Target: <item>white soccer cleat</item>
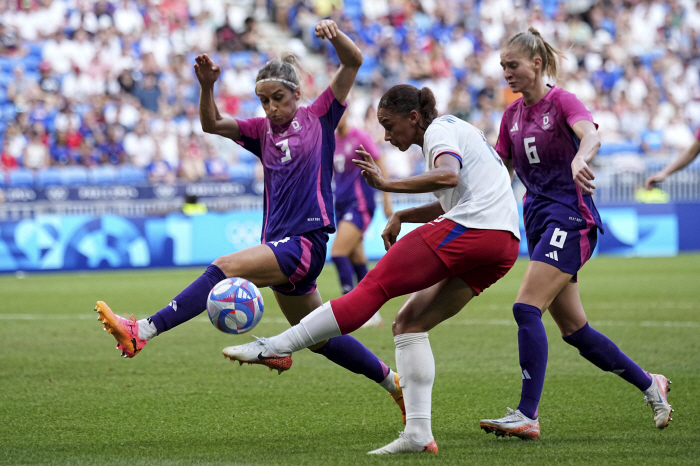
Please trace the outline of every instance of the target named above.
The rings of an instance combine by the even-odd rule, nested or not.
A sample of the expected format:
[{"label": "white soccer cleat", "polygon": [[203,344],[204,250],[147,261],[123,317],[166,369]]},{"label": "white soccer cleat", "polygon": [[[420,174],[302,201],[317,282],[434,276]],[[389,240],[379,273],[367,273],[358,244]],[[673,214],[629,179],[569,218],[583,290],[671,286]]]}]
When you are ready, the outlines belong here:
[{"label": "white soccer cleat", "polygon": [[538,419],[531,419],[527,417],[518,410],[513,410],[507,407],[508,413],[505,417],[498,419],[485,419],[480,421],[480,427],[487,433],[493,432],[497,437],[506,436],[514,436],[526,440],[537,440],[540,435],[540,428]]},{"label": "white soccer cleat", "polygon": [[242,345],[226,347],[222,352],[225,357],[229,358],[232,362],[237,361],[242,365],[244,362],[250,365],[255,364],[259,364],[267,366],[271,370],[276,369],[278,374],[289,369],[293,363],[291,355],[286,355],[282,356],[275,354],[268,348],[266,338],[260,338],[256,337],[256,341]]},{"label": "white soccer cleat", "polygon": [[644,392],[645,400],[647,406],[651,405],[653,410],[656,427],[660,429],[664,429],[672,419],[670,414],[674,411],[668,402],[667,395],[670,390],[669,386],[672,382],[664,376],[659,374],[649,374],[652,379],[652,385]]},{"label": "white soccer cleat", "polygon": [[435,441],[433,440],[426,445],[419,444],[415,443],[408,439],[404,432],[399,432],[399,438],[387,445],[381,448],[368,452],[368,454],[387,454],[410,453],[419,452],[438,453],[438,448]]},{"label": "white soccer cleat", "polygon": [[383,324],[383,320],[381,316],[379,311],[377,311],[366,323],[362,325],[362,328],[377,327],[381,327]]}]

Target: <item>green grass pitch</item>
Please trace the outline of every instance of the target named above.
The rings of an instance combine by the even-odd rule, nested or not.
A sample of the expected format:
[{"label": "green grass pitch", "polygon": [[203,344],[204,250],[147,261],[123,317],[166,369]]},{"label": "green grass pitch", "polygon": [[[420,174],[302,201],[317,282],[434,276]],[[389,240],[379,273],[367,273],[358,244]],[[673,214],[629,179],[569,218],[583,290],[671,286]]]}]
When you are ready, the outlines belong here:
[{"label": "green grass pitch", "polygon": [[[478,429],[480,418],[504,416],[507,406],[517,407],[520,385],[516,333],[510,309],[527,262],[521,260],[508,275],[452,319],[430,332],[437,373],[433,396],[433,431],[440,450],[438,456],[418,454],[370,458],[366,452],[392,441],[403,428],[397,407],[379,386],[361,376],[351,374],[307,350],[294,356],[294,368],[280,376],[259,366],[235,366],[221,356],[222,347],[252,340],[252,335],[232,336],[217,332],[203,315],[153,340],[134,360],[121,359],[111,336],[102,330],[92,309],[99,298],[106,301],[116,313],[131,312],[141,319],[159,309],[202,272],[203,268],[122,272],[12,275],[0,276],[0,464],[129,464],[370,465],[411,464],[700,464],[700,255],[687,255],[673,258],[627,259],[597,257],[580,273],[581,293],[590,321],[647,370],[663,373],[673,381],[670,400],[676,410],[672,424],[662,432],[654,427],[651,409],[644,406],[642,393],[614,375],[597,370],[561,340],[550,316],[544,315],[551,350],[540,415],[542,437],[536,442],[497,438]],[[394,347],[389,325],[402,300],[397,298],[382,309],[385,327],[359,330],[354,335],[394,368]],[[269,290],[264,290],[265,317],[252,334],[267,337],[288,328]],[[330,264],[318,281],[324,300],[340,295],[335,272]]]}]

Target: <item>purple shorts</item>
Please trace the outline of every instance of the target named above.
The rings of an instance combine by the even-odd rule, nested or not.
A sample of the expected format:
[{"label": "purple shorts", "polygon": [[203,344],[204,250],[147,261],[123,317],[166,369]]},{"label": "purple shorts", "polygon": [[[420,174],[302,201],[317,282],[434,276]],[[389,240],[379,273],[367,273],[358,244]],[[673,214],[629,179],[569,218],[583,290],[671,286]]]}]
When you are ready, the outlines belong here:
[{"label": "purple shorts", "polygon": [[336,216],[338,223],[341,221],[347,221],[353,223],[358,229],[364,233],[369,226],[372,220],[374,212],[374,209],[364,208],[359,208],[357,201],[342,207],[336,205]]},{"label": "purple shorts", "polygon": [[555,227],[550,227],[545,230],[541,236],[527,238],[530,259],[546,263],[575,276],[592,254],[597,243],[597,227],[580,230],[565,230]]},{"label": "purple shorts", "polygon": [[272,241],[266,241],[264,244],[271,248],[277,260],[281,270],[289,278],[289,283],[269,287],[280,293],[289,296],[300,296],[309,294],[316,290],[316,279],[321,272],[325,263],[328,234],[319,230],[315,230],[299,236],[287,237]]}]

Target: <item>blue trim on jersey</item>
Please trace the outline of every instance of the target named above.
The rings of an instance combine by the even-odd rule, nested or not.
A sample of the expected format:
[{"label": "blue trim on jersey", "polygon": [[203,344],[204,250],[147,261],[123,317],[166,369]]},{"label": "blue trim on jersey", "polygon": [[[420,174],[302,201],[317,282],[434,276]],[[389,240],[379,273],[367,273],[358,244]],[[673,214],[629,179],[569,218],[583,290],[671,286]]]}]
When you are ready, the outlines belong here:
[{"label": "blue trim on jersey", "polygon": [[453,152],[446,151],[438,154],[437,154],[433,160],[433,161],[439,157],[440,155],[447,154],[451,155],[460,161],[460,166],[462,166],[462,157],[459,155]]},{"label": "blue trim on jersey", "polygon": [[461,224],[456,224],[436,249],[437,250],[463,234],[469,229]]}]

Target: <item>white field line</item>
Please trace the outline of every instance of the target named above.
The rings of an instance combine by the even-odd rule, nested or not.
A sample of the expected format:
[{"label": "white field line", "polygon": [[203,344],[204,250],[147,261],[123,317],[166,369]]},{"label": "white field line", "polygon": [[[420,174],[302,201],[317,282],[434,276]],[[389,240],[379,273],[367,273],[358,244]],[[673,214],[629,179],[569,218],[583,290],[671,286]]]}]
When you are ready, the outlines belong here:
[{"label": "white field line", "polygon": [[[656,321],[644,320],[640,321],[626,320],[592,320],[591,325],[599,327],[633,327],[635,326],[642,327],[700,328],[700,321]],[[66,314],[0,314],[0,321],[47,321],[70,320],[86,320],[93,319],[97,320],[96,314],[80,314],[76,315]],[[506,319],[451,319],[440,325],[488,326],[516,326],[515,320]],[[266,318],[261,321],[259,325],[266,324],[287,324],[286,318]],[[209,322],[208,318],[203,315],[192,320],[195,322]]]}]

